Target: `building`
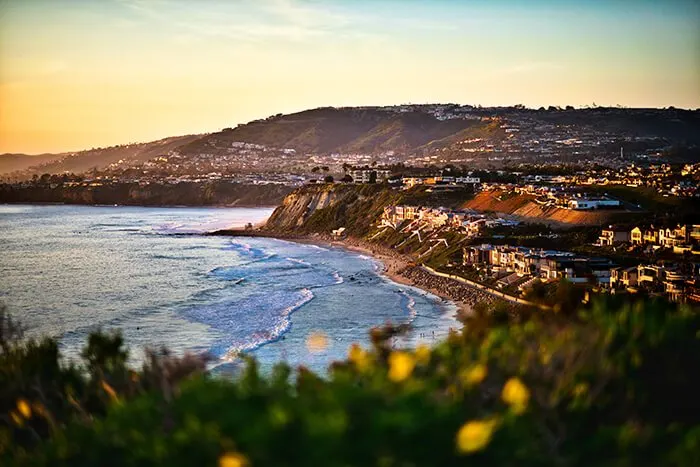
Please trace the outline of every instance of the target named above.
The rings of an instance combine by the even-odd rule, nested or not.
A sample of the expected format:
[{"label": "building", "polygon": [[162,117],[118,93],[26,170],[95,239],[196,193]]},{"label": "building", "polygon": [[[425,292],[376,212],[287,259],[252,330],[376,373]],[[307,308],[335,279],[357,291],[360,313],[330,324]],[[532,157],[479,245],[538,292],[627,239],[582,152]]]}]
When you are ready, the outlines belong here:
[{"label": "building", "polygon": [[617,200],[614,200],[606,198],[576,198],[568,201],[568,208],[576,210],[593,210],[597,209],[606,208],[619,207],[621,203]]},{"label": "building", "polygon": [[630,242],[634,245],[639,245],[643,244],[643,234],[642,230],[638,227],[634,227],[630,232]]},{"label": "building", "polygon": [[460,184],[479,184],[480,182],[480,178],[478,177],[473,177],[468,176],[464,177],[456,177],[455,182],[455,183]]},{"label": "building", "polygon": [[633,266],[627,268],[615,267],[610,270],[610,284],[611,288],[621,288],[634,287],[637,285],[638,267]]},{"label": "building", "polygon": [[378,168],[374,169],[365,168],[353,169],[349,172],[355,183],[370,183],[374,177],[374,182],[380,183],[387,180],[391,174],[391,171],[388,169]]},{"label": "building", "polygon": [[609,229],[603,229],[601,235],[598,240],[598,244],[601,246],[612,246],[624,242],[630,242],[630,231],[617,227],[609,226]]}]

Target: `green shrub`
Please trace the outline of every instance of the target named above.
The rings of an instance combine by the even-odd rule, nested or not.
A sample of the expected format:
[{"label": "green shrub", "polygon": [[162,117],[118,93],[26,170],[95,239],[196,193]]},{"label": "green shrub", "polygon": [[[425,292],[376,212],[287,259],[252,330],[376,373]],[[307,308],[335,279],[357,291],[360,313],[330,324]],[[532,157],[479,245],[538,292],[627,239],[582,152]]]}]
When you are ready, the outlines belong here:
[{"label": "green shrub", "polygon": [[[347,360],[333,364],[326,377],[280,364],[269,374],[261,374],[254,360],[249,360],[242,374],[231,381],[208,376],[170,357],[156,356],[138,372],[127,370],[125,354],[118,336],[91,336],[81,370],[61,362],[54,343],[13,343],[1,356],[3,400],[2,459],[21,465],[218,465],[322,465],[326,466],[523,465],[700,465],[700,407],[697,370],[700,366],[700,316],[693,309],[646,301],[633,304],[607,300],[575,313],[538,313],[508,321],[482,314],[466,320],[462,333],[454,333],[432,349],[392,350],[391,337],[405,330],[396,326],[372,330],[371,349],[352,348]],[[19,400],[45,410],[22,416]],[[78,394],[79,408],[64,399],[70,395],[66,384]],[[52,429],[40,431],[41,423],[48,423]],[[108,381],[109,391],[99,382]],[[43,392],[35,391],[36,380]]]}]

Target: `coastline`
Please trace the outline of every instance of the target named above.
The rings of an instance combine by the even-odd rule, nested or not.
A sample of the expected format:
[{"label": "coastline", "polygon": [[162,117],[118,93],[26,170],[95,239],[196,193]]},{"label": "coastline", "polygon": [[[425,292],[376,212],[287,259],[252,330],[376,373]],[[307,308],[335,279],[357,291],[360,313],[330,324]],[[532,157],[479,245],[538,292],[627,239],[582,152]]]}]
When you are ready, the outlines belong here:
[{"label": "coastline", "polygon": [[498,299],[494,296],[478,289],[456,281],[432,275],[425,271],[409,256],[390,249],[358,238],[348,237],[342,240],[335,240],[326,235],[316,234],[307,235],[297,234],[289,234],[271,231],[228,229],[209,233],[206,235],[238,236],[274,238],[299,243],[340,248],[369,256],[376,260],[382,266],[381,274],[391,281],[403,285],[416,288],[433,295],[454,306],[456,322],[460,317],[472,315],[474,304],[481,302],[492,302]]}]

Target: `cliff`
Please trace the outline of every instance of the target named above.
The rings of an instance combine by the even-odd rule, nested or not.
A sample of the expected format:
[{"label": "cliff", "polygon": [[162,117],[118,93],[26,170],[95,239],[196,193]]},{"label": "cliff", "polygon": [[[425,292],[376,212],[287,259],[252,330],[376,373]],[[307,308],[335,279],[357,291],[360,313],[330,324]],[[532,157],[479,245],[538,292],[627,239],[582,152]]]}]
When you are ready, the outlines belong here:
[{"label": "cliff", "polygon": [[398,192],[382,185],[327,185],[311,185],[300,188],[288,195],[268,220],[265,229],[273,231],[301,233],[328,233],[333,230],[344,226],[351,235],[364,236],[369,232],[371,224],[377,220],[383,211],[384,207],[398,200],[400,196]]},{"label": "cliff", "polygon": [[221,205],[230,206],[271,206],[279,204],[292,188],[281,185],[252,185],[224,182],[207,182],[203,183],[156,184],[142,185],[136,183],[128,183],[93,186],[43,185],[38,184],[26,186],[9,184],[0,185],[0,203],[55,203],[78,204],[111,204],[149,206],[183,205],[188,206]]},{"label": "cliff", "polygon": [[433,193],[426,191],[424,186],[405,191],[385,185],[359,185],[325,184],[323,185],[308,185],[297,189],[288,195],[268,220],[265,229],[273,232],[306,234],[311,233],[328,233],[334,229],[345,227],[348,234],[359,237],[363,237],[370,233],[372,225],[378,221],[385,207],[390,205],[403,204],[430,206],[457,207],[473,195],[468,189],[446,193]]}]

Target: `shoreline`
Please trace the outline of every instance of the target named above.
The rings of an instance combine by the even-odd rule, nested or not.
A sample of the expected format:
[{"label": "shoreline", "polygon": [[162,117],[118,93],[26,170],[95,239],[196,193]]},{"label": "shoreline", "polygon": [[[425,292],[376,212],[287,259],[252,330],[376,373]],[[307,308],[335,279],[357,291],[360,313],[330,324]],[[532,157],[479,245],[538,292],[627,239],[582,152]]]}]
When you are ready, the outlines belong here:
[{"label": "shoreline", "polygon": [[88,203],[74,203],[57,201],[55,202],[48,201],[24,202],[26,201],[18,202],[0,201],[0,206],[65,206],[88,207],[124,207],[147,208],[202,208],[206,209],[211,208],[222,209],[239,208],[254,209],[258,208],[263,209],[276,209],[279,205],[273,204],[267,205],[251,204],[215,204],[207,205],[195,204],[191,205],[177,204],[122,204],[118,203],[112,204]]},{"label": "shoreline", "polygon": [[271,231],[227,229],[208,233],[206,235],[253,237],[272,238],[305,244],[312,244],[320,246],[335,247],[366,255],[376,260],[383,269],[379,272],[386,278],[398,284],[416,288],[439,298],[448,305],[454,305],[455,309],[454,319],[459,322],[459,317],[472,315],[474,304],[481,302],[492,302],[498,299],[494,296],[476,288],[453,280],[432,275],[422,269],[411,257],[380,245],[374,244],[364,240],[352,237],[348,237],[342,240],[335,240],[327,236],[319,234],[304,235],[300,234],[285,234]]}]

